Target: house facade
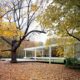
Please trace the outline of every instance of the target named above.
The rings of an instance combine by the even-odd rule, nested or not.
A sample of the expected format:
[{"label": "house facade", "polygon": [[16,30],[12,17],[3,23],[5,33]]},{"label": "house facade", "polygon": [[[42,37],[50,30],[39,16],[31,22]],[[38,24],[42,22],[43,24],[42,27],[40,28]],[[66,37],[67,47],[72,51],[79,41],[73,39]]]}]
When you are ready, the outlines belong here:
[{"label": "house facade", "polygon": [[[61,44],[59,44],[56,42],[57,40],[55,42],[54,44],[52,43],[50,45],[47,45],[47,46],[36,46],[36,47],[24,48],[24,51],[25,51],[25,57],[35,57],[36,56],[36,57],[76,57],[79,58],[80,57],[80,42],[76,41],[73,44],[68,44],[68,42],[66,43],[65,41],[70,41],[66,39],[66,40],[65,40],[65,37]],[[26,54],[30,54],[30,56],[28,56]],[[54,42],[54,41],[53,42]],[[64,41],[64,42],[63,41]],[[61,45],[62,44],[62,45]],[[66,45],[65,44],[66,44]],[[30,52],[30,53],[29,53]]]}]

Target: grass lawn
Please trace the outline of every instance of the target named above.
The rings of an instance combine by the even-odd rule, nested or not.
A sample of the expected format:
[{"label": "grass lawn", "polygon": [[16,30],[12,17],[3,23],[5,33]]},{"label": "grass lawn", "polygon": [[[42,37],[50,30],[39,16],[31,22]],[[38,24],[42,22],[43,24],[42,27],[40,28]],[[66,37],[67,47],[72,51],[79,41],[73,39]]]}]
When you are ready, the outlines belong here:
[{"label": "grass lawn", "polygon": [[80,71],[72,69],[66,68],[64,65],[60,64],[52,64],[44,63],[34,62],[30,62],[18,63],[12,64],[7,61],[0,61],[0,80],[80,80]]}]

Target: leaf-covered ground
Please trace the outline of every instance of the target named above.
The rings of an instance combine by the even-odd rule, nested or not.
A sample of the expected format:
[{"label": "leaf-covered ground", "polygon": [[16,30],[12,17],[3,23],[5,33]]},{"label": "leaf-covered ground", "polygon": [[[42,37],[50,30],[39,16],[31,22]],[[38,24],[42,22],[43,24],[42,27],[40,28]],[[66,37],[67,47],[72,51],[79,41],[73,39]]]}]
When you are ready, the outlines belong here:
[{"label": "leaf-covered ground", "polygon": [[0,80],[80,80],[80,70],[75,70],[66,68],[64,65],[58,64],[51,64],[45,63],[31,62],[20,63],[12,64],[8,62],[2,61],[0,61]]}]

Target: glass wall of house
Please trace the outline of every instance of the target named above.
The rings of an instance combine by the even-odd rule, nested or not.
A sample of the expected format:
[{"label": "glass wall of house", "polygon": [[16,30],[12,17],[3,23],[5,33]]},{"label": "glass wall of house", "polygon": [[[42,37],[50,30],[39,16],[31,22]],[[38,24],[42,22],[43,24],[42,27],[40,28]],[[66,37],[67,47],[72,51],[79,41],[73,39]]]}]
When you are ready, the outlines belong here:
[{"label": "glass wall of house", "polygon": [[[32,48],[32,51],[30,47],[29,50],[30,48],[29,52],[27,49],[26,51],[26,57],[35,57],[35,51],[36,53],[36,57],[49,57],[51,53],[51,57],[63,57],[64,55],[64,47],[60,46],[54,46],[56,47],[51,46],[50,47],[46,47],[38,48]],[[49,52],[50,50],[51,48],[51,52]],[[30,52],[30,50],[31,50],[31,51]]]},{"label": "glass wall of house", "polygon": [[54,47],[51,47],[51,57],[64,57],[64,47],[62,46],[58,46]]},{"label": "glass wall of house", "polygon": [[33,57],[34,56],[32,51],[26,51],[26,57]]},{"label": "glass wall of house", "polygon": [[80,58],[80,43],[76,43],[75,45],[74,43],[74,51],[75,57]]}]

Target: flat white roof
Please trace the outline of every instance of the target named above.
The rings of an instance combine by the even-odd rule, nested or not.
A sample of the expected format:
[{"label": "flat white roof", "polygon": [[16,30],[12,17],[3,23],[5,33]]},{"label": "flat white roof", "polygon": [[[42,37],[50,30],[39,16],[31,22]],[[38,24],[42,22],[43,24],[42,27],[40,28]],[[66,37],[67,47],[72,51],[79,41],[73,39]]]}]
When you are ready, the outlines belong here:
[{"label": "flat white roof", "polygon": [[48,47],[55,47],[59,45],[55,44],[51,44],[53,45],[44,46],[32,47],[28,48],[24,48],[24,50],[29,51],[40,50],[44,49]]}]

